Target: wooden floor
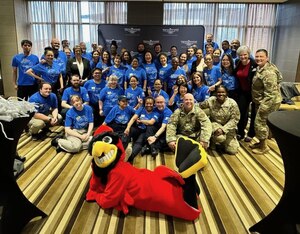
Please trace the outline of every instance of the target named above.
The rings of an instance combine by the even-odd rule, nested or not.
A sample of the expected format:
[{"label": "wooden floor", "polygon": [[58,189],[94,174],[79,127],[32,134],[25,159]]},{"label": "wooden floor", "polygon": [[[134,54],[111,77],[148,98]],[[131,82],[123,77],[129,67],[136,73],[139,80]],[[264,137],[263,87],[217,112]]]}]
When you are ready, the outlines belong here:
[{"label": "wooden floor", "polygon": [[[25,169],[18,179],[18,184],[27,198],[47,214],[48,218],[32,220],[25,228],[22,233],[129,233],[133,234],[138,233],[162,234],[167,233],[210,233],[214,234],[221,233],[238,234],[249,233],[248,229],[271,211],[279,201],[282,193],[284,181],[284,169],[279,150],[274,139],[267,141],[272,150],[264,155],[253,155],[248,147],[248,143],[242,142],[237,156],[221,155],[215,151],[209,151],[208,164],[203,170],[198,173],[197,178],[201,191],[199,202],[203,211],[199,218],[193,222],[189,222],[152,212],[146,212],[132,208],[127,217],[115,210],[103,210],[95,203],[86,203],[85,198],[91,173],[90,164],[92,159],[86,151],[74,155],[62,152],[57,154],[55,150],[50,144],[51,138],[47,138],[43,141],[33,141],[27,135],[23,133],[18,145],[19,154],[26,157]],[[152,169],[161,164],[174,168],[174,156],[170,153],[161,154],[154,160],[149,156],[137,157],[134,165],[140,168]],[[62,127],[54,129],[60,131]]]}]

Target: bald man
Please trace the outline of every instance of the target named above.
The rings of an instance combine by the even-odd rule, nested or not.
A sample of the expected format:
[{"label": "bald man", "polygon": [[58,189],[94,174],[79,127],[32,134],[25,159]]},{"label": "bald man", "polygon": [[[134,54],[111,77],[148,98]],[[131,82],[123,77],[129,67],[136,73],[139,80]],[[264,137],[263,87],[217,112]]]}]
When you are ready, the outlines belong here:
[{"label": "bald man", "polygon": [[197,141],[207,150],[212,132],[212,128],[211,123],[209,119],[202,109],[195,102],[193,95],[188,93],[184,95],[182,107],[175,110],[175,111],[171,116],[167,125],[166,136],[166,140],[170,149],[174,151],[176,148],[176,141],[179,136],[186,136]]}]

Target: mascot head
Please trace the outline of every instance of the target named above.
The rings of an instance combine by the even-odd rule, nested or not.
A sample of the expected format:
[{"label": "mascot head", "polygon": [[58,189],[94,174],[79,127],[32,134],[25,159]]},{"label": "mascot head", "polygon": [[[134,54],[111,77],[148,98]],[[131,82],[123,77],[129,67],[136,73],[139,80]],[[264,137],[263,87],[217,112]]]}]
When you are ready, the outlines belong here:
[{"label": "mascot head", "polygon": [[89,147],[89,151],[90,155],[92,155],[94,160],[93,161],[95,165],[96,166],[101,169],[108,168],[112,168],[119,160],[123,160],[124,162],[125,156],[125,152],[121,141],[119,137],[111,128],[107,126],[101,125],[95,132],[92,140],[90,143]]}]

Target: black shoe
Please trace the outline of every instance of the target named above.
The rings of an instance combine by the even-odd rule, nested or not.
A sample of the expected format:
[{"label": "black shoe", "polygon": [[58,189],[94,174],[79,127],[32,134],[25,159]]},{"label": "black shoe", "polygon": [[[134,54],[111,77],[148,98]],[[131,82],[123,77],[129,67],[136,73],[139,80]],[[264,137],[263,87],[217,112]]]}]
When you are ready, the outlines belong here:
[{"label": "black shoe", "polygon": [[141,156],[145,156],[144,155],[149,153],[150,151],[150,149],[148,145],[147,145],[143,146],[143,148],[141,150]]},{"label": "black shoe", "polygon": [[158,155],[159,151],[154,147],[151,147],[151,154],[153,158],[154,156],[154,158]]},{"label": "black shoe", "polygon": [[15,156],[15,159],[17,159],[22,162],[25,162],[26,161],[26,157],[20,157],[17,153]]},{"label": "black shoe", "polygon": [[38,134],[31,134],[31,137],[33,141],[36,141],[41,139],[40,135]]},{"label": "black shoe", "polygon": [[61,133],[57,135],[52,139],[51,144],[51,146],[57,147],[58,145],[58,140],[63,138],[63,135],[65,134]]},{"label": "black shoe", "polygon": [[57,146],[56,148],[56,152],[57,154],[64,151],[61,147]]}]

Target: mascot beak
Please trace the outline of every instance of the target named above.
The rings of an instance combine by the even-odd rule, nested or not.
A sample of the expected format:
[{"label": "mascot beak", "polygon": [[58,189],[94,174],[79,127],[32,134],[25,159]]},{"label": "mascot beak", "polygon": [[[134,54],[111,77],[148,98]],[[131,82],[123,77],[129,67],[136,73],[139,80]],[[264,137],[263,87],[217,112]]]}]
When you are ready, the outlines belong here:
[{"label": "mascot beak", "polygon": [[96,141],[98,142],[94,143],[92,151],[92,155],[97,166],[101,168],[104,168],[108,166],[113,162],[116,160],[118,149],[116,145],[107,143],[100,141]]}]

